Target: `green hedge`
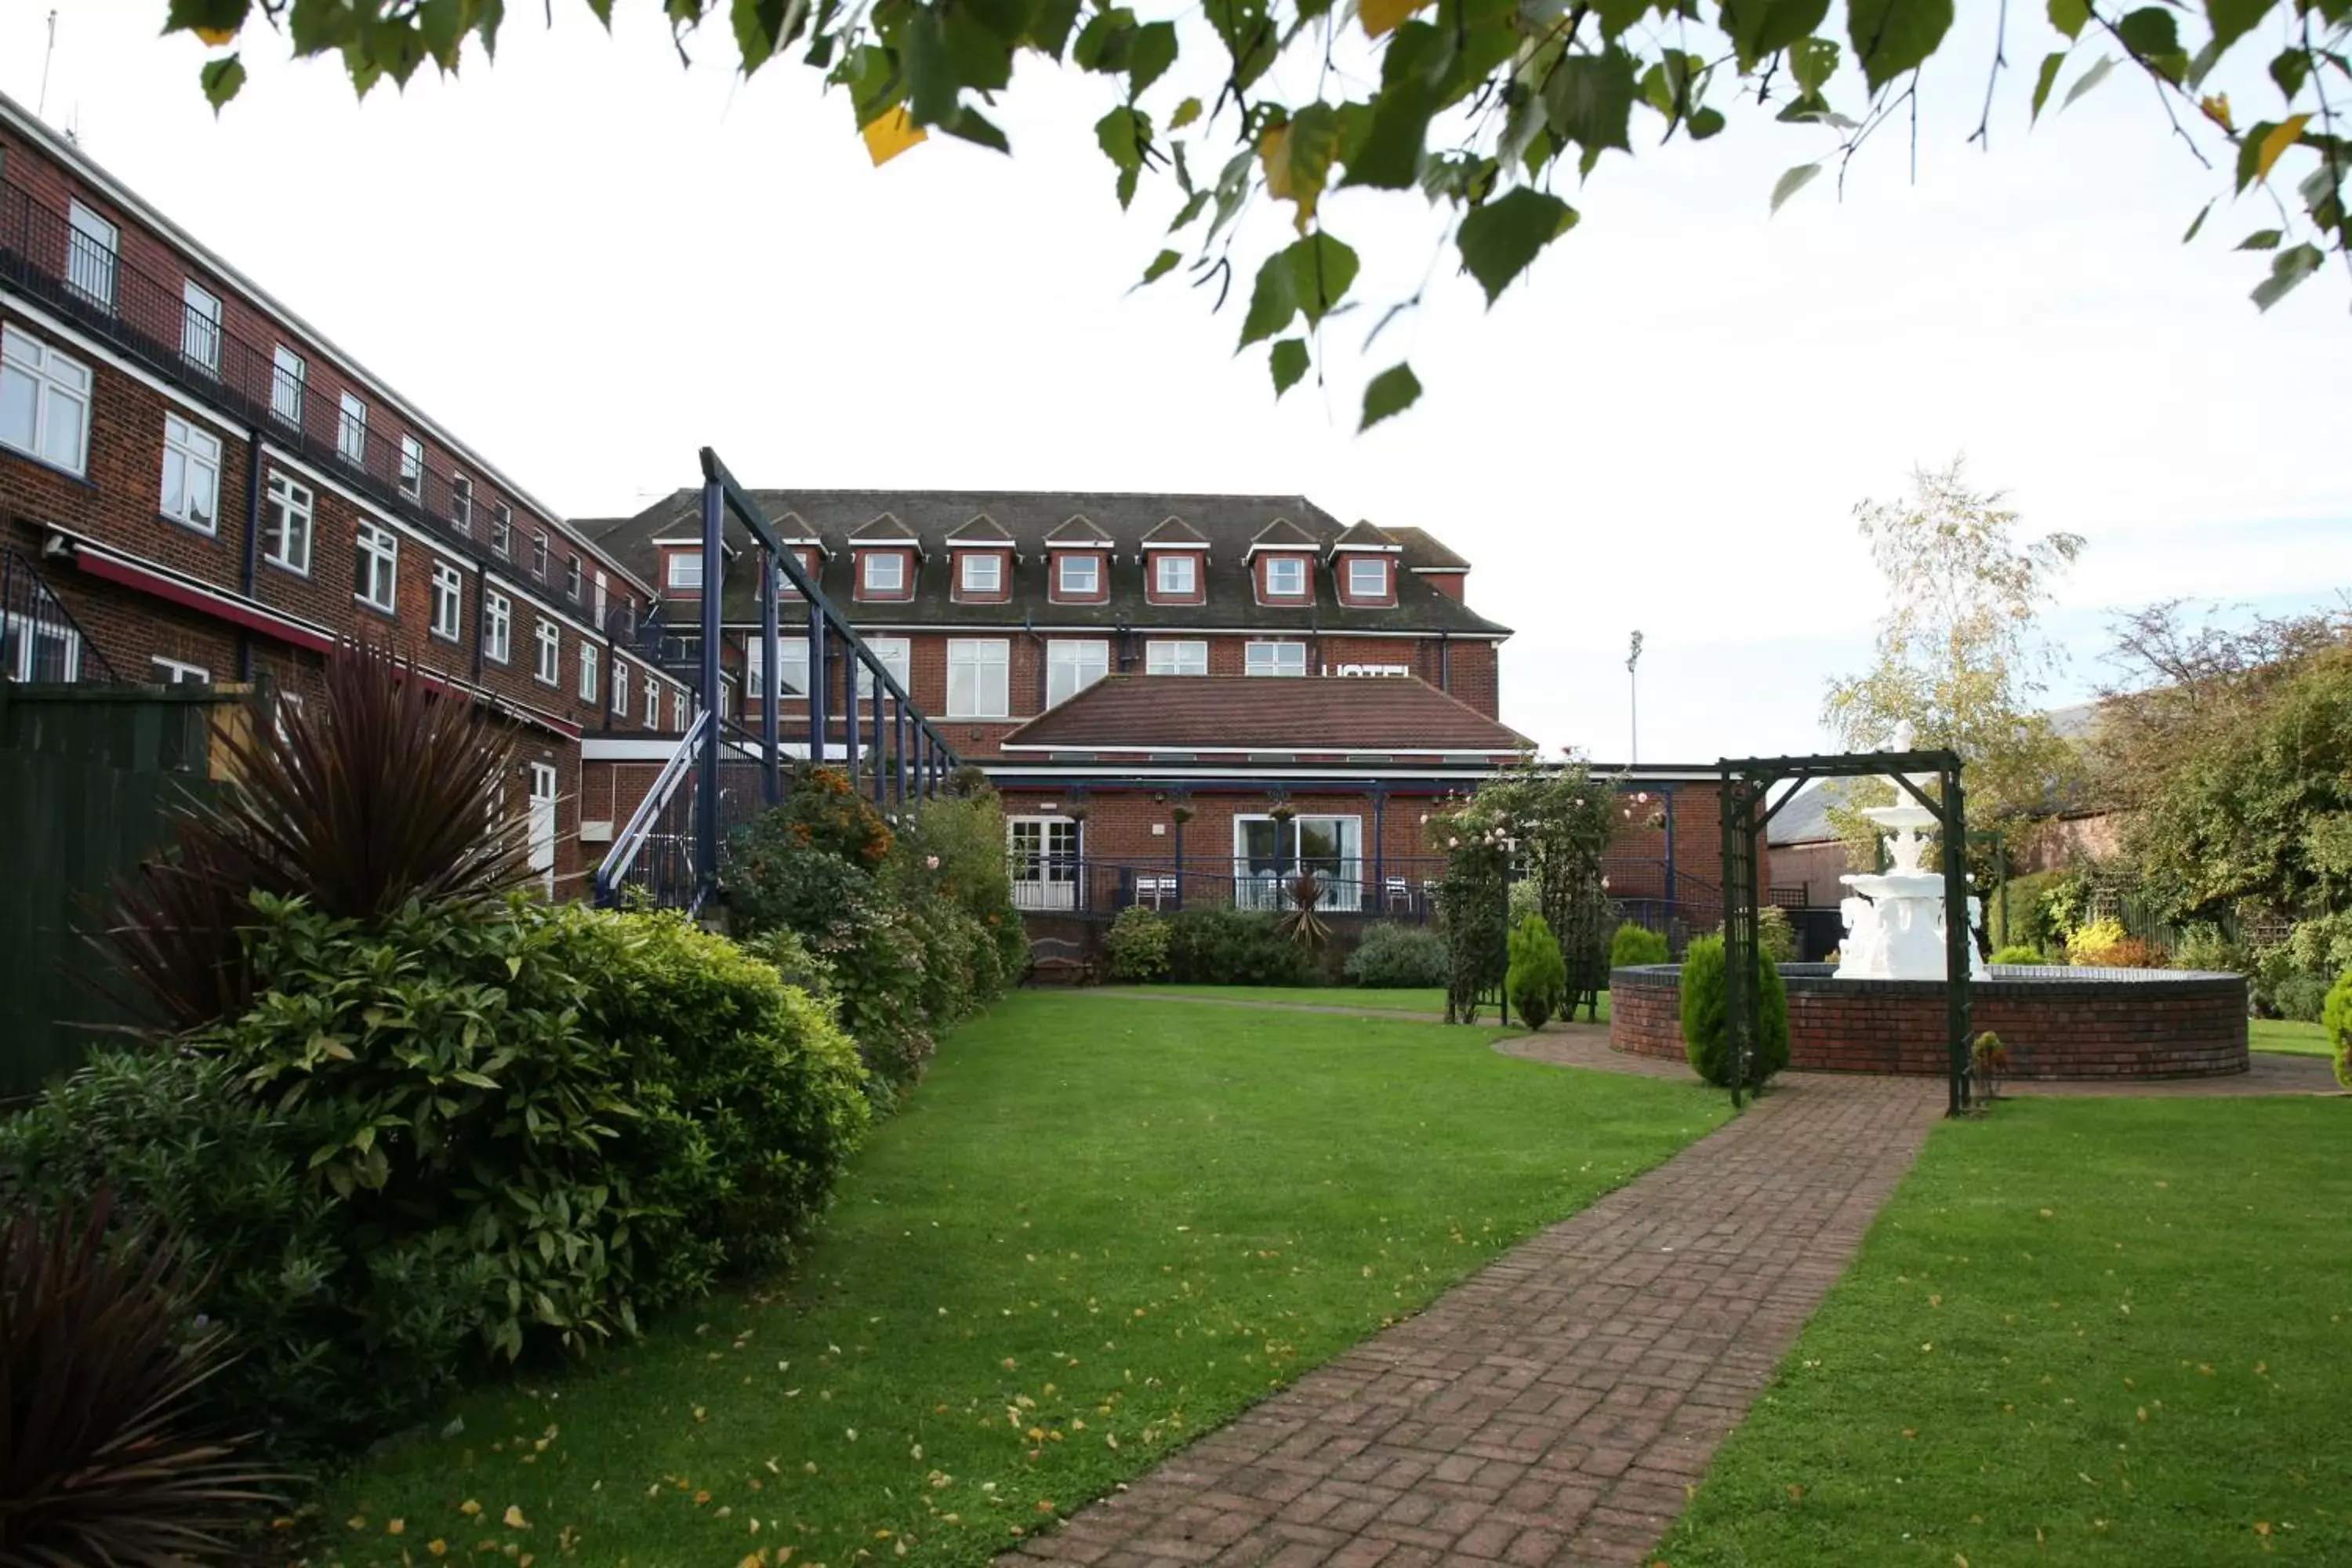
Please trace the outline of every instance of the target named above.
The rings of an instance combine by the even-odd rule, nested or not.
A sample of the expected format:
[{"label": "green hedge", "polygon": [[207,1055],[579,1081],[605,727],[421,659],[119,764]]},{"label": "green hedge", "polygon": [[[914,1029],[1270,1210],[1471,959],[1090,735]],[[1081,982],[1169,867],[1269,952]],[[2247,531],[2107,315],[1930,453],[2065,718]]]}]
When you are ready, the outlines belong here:
[{"label": "green hedge", "polygon": [[[1728,1088],[1732,1080],[1727,1017],[1727,966],[1723,939],[1706,936],[1690,942],[1680,971],[1680,1021],[1687,1057],[1695,1070],[1710,1084]],[[1749,1068],[1748,1089],[1759,1089],[1773,1075],[1787,1068],[1790,1058],[1789,1013],[1785,984],[1776,965],[1758,954],[1757,976],[1761,988],[1760,1035]]]},{"label": "green hedge", "polygon": [[1344,975],[1354,985],[1370,988],[1419,989],[1444,987],[1450,975],[1450,960],[1444,936],[1432,927],[1383,921],[1370,925],[1344,964]]},{"label": "green hedge", "polygon": [[1610,961],[1612,968],[1660,964],[1669,962],[1670,949],[1666,936],[1629,921],[1618,927],[1612,940]]},{"label": "green hedge", "polygon": [[1168,979],[1181,984],[1302,985],[1313,984],[1316,977],[1311,957],[1276,929],[1272,915],[1228,909],[1181,910],[1168,918]]}]

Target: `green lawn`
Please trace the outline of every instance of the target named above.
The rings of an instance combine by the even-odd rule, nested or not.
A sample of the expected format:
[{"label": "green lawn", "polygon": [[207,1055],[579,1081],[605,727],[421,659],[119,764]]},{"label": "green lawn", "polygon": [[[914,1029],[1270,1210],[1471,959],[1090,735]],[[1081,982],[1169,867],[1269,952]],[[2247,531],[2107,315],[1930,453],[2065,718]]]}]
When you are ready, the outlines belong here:
[{"label": "green lawn", "polygon": [[[1261,1001],[1295,1005],[1341,1006],[1444,1015],[1445,992],[1441,988],[1393,989],[1390,988],[1174,985],[1139,985],[1131,989],[1150,994],[1206,997],[1234,1001]],[[1600,994],[1598,1022],[1606,1023],[1609,1018],[1609,994],[1604,991]]]},{"label": "green lawn", "polygon": [[2322,1026],[2318,1024],[2271,1019],[2253,1019],[2249,1023],[2249,1043],[2252,1050],[2285,1054],[2326,1057],[2332,1055],[2332,1047]]},{"label": "green lawn", "polygon": [[1861,1258],[1805,1331],[1769,1393],[1720,1452],[1689,1513],[1654,1555],[1678,1568],[1811,1568],[1814,1565],[2180,1564],[2352,1563],[2352,1283],[2346,1225],[2352,1209],[2352,1106],[2322,1099],[2037,1100],[1999,1105],[1989,1121],[1944,1124],[1870,1236]]},{"label": "green lawn", "polygon": [[588,1373],[480,1393],[452,1410],[463,1431],[396,1447],[336,1483],[325,1506],[331,1535],[312,1562],[388,1563],[514,1544],[547,1562],[735,1564],[761,1547],[792,1546],[793,1568],[872,1559],[979,1563],[1437,1293],[1506,1247],[1671,1154],[1727,1115],[1722,1097],[1699,1087],[1546,1068],[1491,1051],[1496,1032],[1059,992],[1025,992],[947,1040],[929,1079],[856,1161],[804,1267],[770,1295],[730,1295]]}]

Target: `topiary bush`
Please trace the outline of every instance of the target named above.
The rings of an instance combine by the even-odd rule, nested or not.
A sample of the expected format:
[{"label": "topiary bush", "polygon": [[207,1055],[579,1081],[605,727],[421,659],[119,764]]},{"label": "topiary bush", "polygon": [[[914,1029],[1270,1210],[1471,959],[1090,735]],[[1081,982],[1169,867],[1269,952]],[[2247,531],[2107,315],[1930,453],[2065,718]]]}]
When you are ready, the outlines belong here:
[{"label": "topiary bush", "polygon": [[1669,962],[1670,949],[1666,936],[1628,921],[1618,926],[1612,939],[1610,963],[1612,968],[1660,964]]},{"label": "topiary bush", "polygon": [[2339,976],[2326,996],[2322,1008],[2320,1021],[2332,1048],[2334,1070],[2339,1083],[2347,1089],[2352,1089],[2352,968],[2347,968]]},{"label": "topiary bush", "polygon": [[1169,971],[1170,933],[1167,921],[1155,910],[1139,904],[1119,910],[1103,940],[1112,978],[1133,983],[1148,983],[1162,979]]},{"label": "topiary bush", "polygon": [[1554,934],[1540,914],[1530,914],[1513,929],[1509,937],[1506,992],[1514,1010],[1529,1030],[1540,1030],[1561,1005],[1567,983],[1566,966]]},{"label": "topiary bush", "polygon": [[1445,939],[1436,931],[1427,927],[1384,921],[1367,927],[1357,948],[1345,962],[1344,975],[1349,982],[1360,987],[1404,989],[1443,987],[1448,980],[1449,960]]},{"label": "topiary bush", "polygon": [[1313,983],[1312,957],[1277,931],[1269,914],[1230,909],[1181,910],[1168,918],[1168,979],[1177,984],[1292,986]]},{"label": "topiary bush", "polygon": [[[1728,1088],[1732,1079],[1727,1022],[1727,967],[1723,939],[1710,936],[1693,941],[1686,949],[1680,973],[1681,1026],[1688,1059],[1706,1082]],[[1749,1066],[1748,1089],[1757,1089],[1788,1064],[1790,1058],[1789,1017],[1786,987],[1777,967],[1759,955],[1757,967],[1760,995],[1760,1032]]]},{"label": "topiary bush", "polygon": [[1996,950],[1988,961],[1990,965],[2038,966],[2046,964],[2048,961],[2041,952],[2033,947],[2021,944],[2013,944]]}]

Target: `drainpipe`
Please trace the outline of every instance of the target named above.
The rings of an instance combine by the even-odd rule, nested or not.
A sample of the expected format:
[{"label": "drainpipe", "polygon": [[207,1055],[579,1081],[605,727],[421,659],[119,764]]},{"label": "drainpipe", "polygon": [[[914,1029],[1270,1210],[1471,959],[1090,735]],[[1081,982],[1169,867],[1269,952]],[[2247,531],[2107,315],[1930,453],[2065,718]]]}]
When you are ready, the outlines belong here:
[{"label": "drainpipe", "polygon": [[[258,542],[262,487],[261,433],[249,427],[247,446],[246,531],[240,574],[240,593],[249,600],[255,596],[257,576]],[[252,681],[254,662],[251,633],[240,630],[238,637],[238,678],[241,682]]]},{"label": "drainpipe", "polygon": [[[478,686],[482,682],[484,675],[484,647],[487,632],[486,611],[486,564],[478,562],[475,574],[474,618],[476,632],[472,660],[472,677]],[[509,625],[509,637],[511,641],[511,619]]]},{"label": "drainpipe", "polygon": [[1045,638],[1034,626],[1034,613],[1024,611],[1022,625],[1023,630],[1037,646],[1039,656],[1037,668],[1034,711],[1041,713],[1045,710],[1049,680]]},{"label": "drainpipe", "polygon": [[1450,632],[1442,629],[1439,634],[1440,647],[1440,676],[1439,686],[1441,690],[1451,693],[1451,662]]}]

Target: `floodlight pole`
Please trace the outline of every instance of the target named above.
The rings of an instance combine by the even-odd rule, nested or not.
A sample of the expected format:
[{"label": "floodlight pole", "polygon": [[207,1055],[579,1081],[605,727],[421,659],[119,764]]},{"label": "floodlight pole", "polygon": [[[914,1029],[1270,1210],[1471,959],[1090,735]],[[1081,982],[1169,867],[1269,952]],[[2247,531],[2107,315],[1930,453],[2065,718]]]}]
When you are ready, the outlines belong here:
[{"label": "floodlight pole", "polygon": [[1632,633],[1629,657],[1625,664],[1629,676],[1629,765],[1638,763],[1638,683],[1637,666],[1643,648],[1643,634],[1638,628]]}]

